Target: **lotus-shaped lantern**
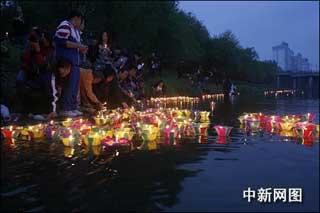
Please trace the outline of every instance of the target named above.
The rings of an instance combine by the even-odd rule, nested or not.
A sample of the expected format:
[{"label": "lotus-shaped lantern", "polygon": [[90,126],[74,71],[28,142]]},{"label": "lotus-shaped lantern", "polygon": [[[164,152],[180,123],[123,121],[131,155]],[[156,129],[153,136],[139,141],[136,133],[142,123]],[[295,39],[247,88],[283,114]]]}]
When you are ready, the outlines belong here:
[{"label": "lotus-shaped lantern", "polygon": [[106,137],[103,139],[102,139],[101,143],[106,146],[112,146],[116,144],[115,139],[112,137],[108,136]]},{"label": "lotus-shaped lantern", "polygon": [[101,145],[101,135],[100,137],[99,133],[95,132],[92,132],[92,131],[84,137],[84,142],[86,145],[87,146],[97,146]]},{"label": "lotus-shaped lantern", "polygon": [[131,141],[134,135],[134,132],[129,128],[125,128],[117,130],[114,134],[117,138],[125,138]]},{"label": "lotus-shaped lantern", "polygon": [[184,115],[186,118],[190,118],[191,112],[190,110],[184,110]]},{"label": "lotus-shaped lantern", "polygon": [[144,125],[142,128],[142,132],[141,137],[142,135],[143,140],[147,141],[151,141],[156,140],[156,139],[159,135],[159,130],[160,130],[159,128],[152,125]]},{"label": "lotus-shaped lantern", "polygon": [[214,127],[214,128],[216,131],[218,135],[218,136],[223,137],[228,137],[230,134],[233,127],[227,126],[217,125],[215,126]]},{"label": "lotus-shaped lantern", "polygon": [[290,131],[294,128],[295,124],[296,123],[292,120],[285,120],[281,122],[280,123],[281,131],[289,132]]},{"label": "lotus-shaped lantern", "polygon": [[245,124],[247,128],[253,132],[258,132],[260,128],[260,120],[259,120],[255,118],[249,118],[251,119],[246,119]]},{"label": "lotus-shaped lantern", "polygon": [[100,125],[105,125],[107,122],[107,118],[105,117],[94,117],[95,123],[97,125],[102,126]]},{"label": "lotus-shaped lantern", "polygon": [[28,129],[32,139],[39,139],[44,137],[44,128],[42,124],[38,124],[40,125],[29,126]]},{"label": "lotus-shaped lantern", "polygon": [[30,140],[32,139],[30,131],[29,132],[28,128],[24,128],[20,130],[18,135],[18,139],[26,140]]},{"label": "lotus-shaped lantern", "polygon": [[71,126],[73,122],[71,118],[69,118],[64,121],[62,121],[62,125],[65,127],[70,127]]},{"label": "lotus-shaped lantern", "polygon": [[278,130],[280,129],[280,125],[281,119],[279,116],[275,116],[273,115],[271,116],[267,119],[266,127],[268,131],[269,129],[270,131],[271,132],[275,132],[273,131]]},{"label": "lotus-shaped lantern", "polygon": [[246,120],[251,118],[252,116],[249,114],[247,113],[242,114],[244,115],[239,116],[238,120],[240,121],[240,124],[245,124],[245,122]]},{"label": "lotus-shaped lantern", "polygon": [[209,122],[209,118],[210,112],[205,111],[201,111],[199,112],[200,116],[200,122]]},{"label": "lotus-shaped lantern", "polygon": [[297,136],[296,135],[294,131],[293,130],[285,131],[287,130],[282,130],[279,132],[280,136],[292,138]]},{"label": "lotus-shaped lantern", "polygon": [[1,132],[4,138],[7,139],[12,139],[13,137],[14,131],[12,126],[5,128],[1,127]]},{"label": "lotus-shaped lantern", "polygon": [[74,139],[75,138],[71,135],[68,137],[64,137],[63,136],[62,141],[64,145],[64,146],[69,147],[73,147],[75,142]]},{"label": "lotus-shaped lantern", "polygon": [[316,129],[316,125],[308,122],[298,122],[295,126],[295,131],[298,137],[301,138],[308,138],[312,137],[314,132]]}]

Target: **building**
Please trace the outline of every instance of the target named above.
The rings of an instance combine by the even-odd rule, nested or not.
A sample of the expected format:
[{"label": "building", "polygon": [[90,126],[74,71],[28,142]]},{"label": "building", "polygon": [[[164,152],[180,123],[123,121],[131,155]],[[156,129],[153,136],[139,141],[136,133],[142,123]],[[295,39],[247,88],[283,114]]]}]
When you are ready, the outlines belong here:
[{"label": "building", "polygon": [[303,58],[301,54],[299,53],[295,56],[294,53],[289,47],[288,43],[284,42],[280,43],[282,44],[272,47],[273,55],[273,59],[283,71],[290,71],[294,72],[301,71],[310,71],[310,63],[309,63],[307,58]]},{"label": "building", "polygon": [[294,55],[293,51],[289,48],[288,43],[284,42],[280,43],[282,44],[272,47],[273,53],[273,59],[283,71],[287,71],[292,70],[292,67],[293,63],[292,58]]}]

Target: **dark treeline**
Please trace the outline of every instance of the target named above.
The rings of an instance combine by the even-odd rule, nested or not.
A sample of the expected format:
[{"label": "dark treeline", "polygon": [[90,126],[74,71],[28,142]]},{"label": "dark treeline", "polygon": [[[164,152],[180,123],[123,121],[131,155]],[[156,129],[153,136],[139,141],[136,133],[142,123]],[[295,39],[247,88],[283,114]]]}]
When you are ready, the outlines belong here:
[{"label": "dark treeline", "polygon": [[[162,60],[167,68],[175,68],[182,59],[185,63],[185,72],[192,72],[197,71],[193,68],[201,64],[204,70],[213,71],[218,76],[224,77],[227,75],[232,79],[258,83],[271,81],[277,69],[276,64],[269,61],[262,62],[258,60],[258,55],[254,48],[245,48],[241,47],[234,34],[230,31],[215,36],[211,36],[205,26],[194,16],[179,9],[178,2],[171,1],[163,2],[97,2],[93,1],[87,2],[58,1],[46,2],[17,1],[16,3],[21,7],[26,26],[26,31],[35,25],[47,28],[52,32],[56,28],[60,21],[64,19],[71,8],[76,8],[83,12],[85,16],[85,36],[97,36],[101,31],[106,30],[111,33],[112,41],[113,45],[122,48],[127,48],[134,51],[138,51],[145,55],[149,55],[154,52],[161,56]],[[12,32],[12,14],[16,11],[2,10],[1,27],[2,35],[7,31]]]}]

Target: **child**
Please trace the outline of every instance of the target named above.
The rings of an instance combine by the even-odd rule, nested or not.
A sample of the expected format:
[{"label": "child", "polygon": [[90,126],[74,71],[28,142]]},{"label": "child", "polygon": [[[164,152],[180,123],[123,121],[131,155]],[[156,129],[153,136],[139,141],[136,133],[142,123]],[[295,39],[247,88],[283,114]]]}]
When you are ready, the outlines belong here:
[{"label": "child", "polygon": [[71,63],[71,69],[70,76],[68,84],[64,84],[63,92],[61,98],[61,115],[69,117],[73,117],[81,115],[83,113],[77,110],[77,99],[79,87],[80,75],[80,71],[79,67],[81,63],[80,54],[86,54],[88,47],[85,45],[81,44],[80,30],[83,19],[83,15],[78,11],[72,11],[69,16],[68,19],[60,23],[60,24],[57,28],[54,39],[56,44],[56,58],[64,58],[68,59]]}]

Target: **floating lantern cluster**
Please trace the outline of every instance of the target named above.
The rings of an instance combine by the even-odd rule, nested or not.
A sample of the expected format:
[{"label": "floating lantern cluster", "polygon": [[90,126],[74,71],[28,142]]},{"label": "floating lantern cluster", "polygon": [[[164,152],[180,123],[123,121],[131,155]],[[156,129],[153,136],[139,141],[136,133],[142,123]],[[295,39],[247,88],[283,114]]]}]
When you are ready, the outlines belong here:
[{"label": "floating lantern cluster", "polygon": [[265,91],[264,94],[266,96],[276,96],[274,97],[281,96],[291,96],[295,94],[296,93],[298,92],[295,90],[271,90],[269,91]]},{"label": "floating lantern cluster", "polygon": [[202,99],[205,100],[217,100],[215,101],[223,100],[224,96],[224,95],[223,93],[219,93],[217,94],[208,94],[202,95]]},{"label": "floating lantern cluster", "polygon": [[256,133],[261,131],[265,131],[271,133],[278,134],[281,136],[293,138],[297,138],[305,140],[312,141],[317,137],[319,137],[319,124],[315,125],[313,122],[315,118],[314,114],[310,113],[299,115],[285,115],[281,116],[275,115],[267,115],[260,113],[245,113],[238,118],[240,122],[240,126],[249,132]]},{"label": "floating lantern cluster", "polygon": [[178,96],[174,97],[167,97],[149,98],[151,99],[147,101],[148,106],[153,107],[157,107],[155,108],[162,107],[166,108],[169,107],[190,108],[193,108],[199,104],[200,98],[196,97],[182,96]]},{"label": "floating lantern cluster", "polygon": [[67,147],[73,147],[77,145],[86,145],[87,147],[102,146],[106,147],[115,146],[130,146],[135,139],[145,142],[153,142],[160,138],[164,139],[162,141],[174,144],[175,139],[179,139],[183,137],[194,137],[198,135],[207,135],[207,131],[210,121],[209,116],[211,112],[203,111],[191,111],[186,109],[182,110],[175,108],[150,108],[144,111],[136,111],[133,107],[128,109],[118,109],[110,111],[104,109],[98,112],[98,114],[91,119],[83,118],[75,118],[77,119],[68,118],[62,121],[51,121],[47,123],[27,126],[9,126],[1,128],[1,132],[5,138],[9,140],[16,139],[20,139],[32,141],[41,140],[45,139],[55,141],[61,141]]}]

